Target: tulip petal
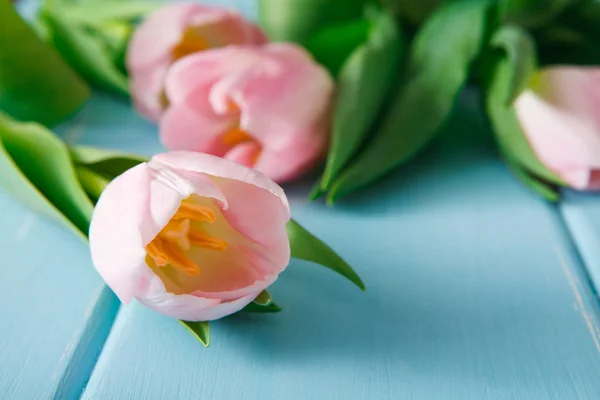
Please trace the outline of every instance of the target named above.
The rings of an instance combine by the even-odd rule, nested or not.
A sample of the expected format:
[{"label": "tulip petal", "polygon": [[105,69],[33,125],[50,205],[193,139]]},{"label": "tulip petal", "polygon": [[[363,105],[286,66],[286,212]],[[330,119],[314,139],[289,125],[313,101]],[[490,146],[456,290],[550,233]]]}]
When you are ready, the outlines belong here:
[{"label": "tulip petal", "polygon": [[181,39],[183,32],[196,12],[202,10],[202,6],[192,3],[175,3],[160,8],[149,15],[138,27],[135,31],[130,42],[127,52],[127,67],[130,71],[141,68],[145,68],[159,61],[170,57],[170,51]]},{"label": "tulip petal", "polygon": [[537,155],[542,162],[559,175],[570,185],[576,188],[585,189],[590,183],[593,168],[600,168],[600,117],[597,109],[600,102],[597,92],[600,85],[600,72],[582,69],[559,67],[561,68],[550,68],[539,73],[534,81],[534,89],[521,94],[515,104],[520,123]]},{"label": "tulip petal", "polygon": [[263,256],[270,261],[271,269],[268,274],[278,274],[286,267],[290,256],[290,248],[285,225],[290,217],[289,203],[282,189],[271,180],[261,173],[230,161],[209,155],[191,152],[170,152],[155,156],[154,159],[176,170],[204,173],[210,176],[220,189],[227,200],[228,207],[223,214],[231,226],[246,237],[262,246],[265,250]]},{"label": "tulip petal", "polygon": [[204,91],[205,96],[208,97],[211,86],[223,77],[230,76],[245,70],[257,62],[256,50],[243,47],[230,46],[224,48],[196,53],[183,58],[172,65],[165,79],[165,88],[168,99],[172,103],[178,103],[186,101],[190,95],[197,96],[199,92]]},{"label": "tulip petal", "polygon": [[[161,185],[152,185],[149,171],[146,164],[140,164],[112,181],[103,192],[95,208],[89,234],[91,255],[95,267],[102,277],[118,296],[122,302],[127,304],[143,287],[153,274],[145,262],[146,252],[145,247],[156,235],[175,213],[181,200],[179,194]],[[161,207],[152,207],[158,201]]]},{"label": "tulip petal", "polygon": [[223,156],[229,149],[222,140],[222,135],[236,125],[236,119],[226,115],[218,115],[214,113],[206,97],[198,96],[193,103],[176,103],[167,109],[160,121],[160,138],[163,145],[169,149],[178,150],[190,150],[198,152],[205,152],[219,156]]},{"label": "tulip petal", "polygon": [[207,40],[209,48],[216,48],[231,45],[260,45],[267,42],[267,38],[257,26],[244,20],[244,18],[238,13],[218,8],[204,7],[204,11],[193,16],[190,21],[190,25],[193,26],[196,33]]},{"label": "tulip petal", "polygon": [[323,158],[327,143],[330,124],[330,108],[334,88],[332,79],[324,69],[313,62],[307,53],[292,45],[276,44],[266,46],[261,50],[266,61],[216,84],[211,91],[211,102],[216,110],[233,101],[241,111],[241,128],[252,135],[262,146],[263,156],[254,167],[279,182],[292,179],[305,172]]},{"label": "tulip petal", "polygon": [[134,78],[130,81],[133,101],[138,111],[154,122],[158,121],[163,111],[164,106],[161,102],[163,91],[163,83],[169,64],[168,62],[160,62],[151,68],[140,70],[134,74]]},{"label": "tulip petal", "polygon": [[[261,147],[258,143],[254,142],[246,142],[238,145],[226,153],[224,157],[240,164],[251,168],[255,165],[256,161],[259,157],[261,152]],[[213,152],[212,151],[211,154],[219,155]]]}]

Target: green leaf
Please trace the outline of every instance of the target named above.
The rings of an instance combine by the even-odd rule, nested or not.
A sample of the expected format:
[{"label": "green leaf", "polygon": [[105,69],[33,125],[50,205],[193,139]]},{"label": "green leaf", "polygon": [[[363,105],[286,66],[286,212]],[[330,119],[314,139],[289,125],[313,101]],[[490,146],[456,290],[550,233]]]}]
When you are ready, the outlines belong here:
[{"label": "green leaf", "polygon": [[272,304],[273,302],[272,298],[270,294],[267,290],[263,290],[253,301],[253,303],[254,303],[261,306],[267,306]]},{"label": "green leaf", "polygon": [[208,321],[198,322],[193,322],[180,320],[179,322],[191,333],[201,342],[204,347],[209,347],[210,343],[210,329]]},{"label": "green leaf", "polygon": [[513,159],[509,154],[505,154],[505,158],[510,169],[513,173],[523,184],[531,189],[535,193],[549,202],[555,202],[559,200],[560,196],[556,189],[553,185],[548,184],[531,175],[526,171],[522,169],[517,160]]},{"label": "green leaf", "polygon": [[337,77],[340,69],[344,62],[355,49],[367,39],[370,23],[365,19],[361,19],[325,27],[314,35],[307,41],[306,48],[312,54],[316,61],[326,67],[334,77]]},{"label": "green leaf", "polygon": [[74,68],[88,81],[103,88],[115,91],[124,95],[129,95],[128,79],[124,72],[119,69],[114,60],[114,54],[99,35],[95,35],[75,20],[71,20],[62,15],[59,10],[53,10],[46,8],[43,12],[42,17],[47,26],[50,33],[50,39],[52,43],[70,65]]},{"label": "green leaf", "polygon": [[110,179],[86,167],[82,166],[76,166],[76,173],[79,181],[82,187],[85,191],[89,197],[95,204],[99,198],[102,192],[110,182]]},{"label": "green leaf", "polygon": [[322,183],[322,178],[321,178],[317,180],[312,188],[309,193],[308,196],[309,201],[314,201],[326,194],[326,190],[325,192],[321,187]]},{"label": "green leaf", "polygon": [[89,169],[110,179],[112,179],[141,163],[149,161],[148,157],[116,151],[86,146],[75,146],[70,148],[71,156],[76,164],[85,166]]},{"label": "green leaf", "polygon": [[322,28],[326,26],[351,20],[361,17],[366,0],[259,0],[259,18],[261,26],[273,41],[287,41],[303,43]]},{"label": "green leaf", "polygon": [[404,85],[400,87],[373,139],[358,157],[341,175],[334,183],[328,195],[328,202],[332,203],[338,198],[375,181],[396,167],[410,159],[426,147],[440,130],[452,111],[455,100],[467,80],[471,64],[478,56],[484,42],[488,19],[493,3],[486,1],[458,2],[448,3],[437,9],[425,23],[414,39],[410,51],[407,74]]},{"label": "green leaf", "polygon": [[506,103],[510,104],[517,98],[520,93],[528,87],[531,79],[536,69],[535,44],[527,32],[516,26],[507,26],[500,29],[493,37],[491,43],[492,46],[502,48],[507,54],[508,60],[512,63],[510,76],[508,80],[506,89],[507,93]]},{"label": "green leaf", "polygon": [[273,302],[272,298],[268,291],[265,290],[259,294],[256,299],[245,307],[243,311],[247,312],[260,313],[273,313],[280,312],[281,308]]},{"label": "green leaf", "polygon": [[36,211],[62,223],[77,232],[84,237],[87,235],[93,209],[93,205],[79,183],[66,145],[53,134],[42,126],[35,123],[20,123],[12,120],[5,115],[0,113],[0,140],[3,146],[0,168],[0,184],[19,200]]},{"label": "green leaf", "polygon": [[158,2],[144,1],[110,0],[100,0],[102,1],[81,2],[69,7],[61,7],[62,13],[69,19],[78,21],[78,22],[90,25],[94,25],[108,21],[121,21],[132,22],[159,8],[162,4]]},{"label": "green leaf", "polygon": [[549,23],[566,9],[579,3],[584,3],[586,0],[499,0],[498,5],[500,16],[503,22],[519,25],[530,29],[540,27]]},{"label": "green leaf", "polygon": [[50,46],[41,41],[14,10],[12,5],[7,0],[0,0],[0,109],[21,120],[34,121],[47,125],[52,125],[65,119],[79,108],[88,98],[90,93],[87,86]]},{"label": "green leaf", "polygon": [[326,267],[336,272],[345,277],[357,286],[364,291],[366,289],[364,284],[356,272],[333,250],[320,240],[313,235],[292,219],[287,223],[287,230],[291,248],[291,255],[292,257],[316,263]]},{"label": "green leaf", "polygon": [[[503,53],[490,55],[486,61],[490,64],[484,68],[486,85],[486,108],[496,137],[503,152],[528,172],[546,181],[559,185],[564,185],[563,181],[554,173],[547,168],[539,161],[522,130],[515,111],[511,104],[507,104],[507,99],[513,97],[514,85],[513,83],[522,63],[531,64],[535,61],[522,61],[523,57],[533,57],[529,51],[523,53],[514,51],[514,47],[508,45],[507,41],[496,40],[496,35],[492,40],[493,46],[499,46]],[[504,29],[501,29],[497,35],[501,36]]]},{"label": "green leaf", "polygon": [[339,76],[337,88],[337,99],[334,110],[332,140],[323,177],[321,181],[321,190],[328,190],[334,179],[363,143],[389,95],[391,83],[395,81],[400,69],[400,61],[402,49],[402,40],[401,33],[393,17],[385,12],[380,12],[375,20],[367,42],[356,49],[344,65]]}]

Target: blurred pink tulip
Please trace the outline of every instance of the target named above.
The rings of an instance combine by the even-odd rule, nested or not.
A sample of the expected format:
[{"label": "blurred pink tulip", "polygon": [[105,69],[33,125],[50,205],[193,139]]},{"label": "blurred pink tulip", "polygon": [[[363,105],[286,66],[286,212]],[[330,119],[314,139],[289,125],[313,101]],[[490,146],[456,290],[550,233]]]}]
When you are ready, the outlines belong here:
[{"label": "blurred pink tulip", "polygon": [[190,152],[173,152],[154,156],[151,161],[132,168],[109,184],[98,201],[90,228],[90,245],[93,262],[100,275],[125,304],[135,298],[148,307],[169,317],[191,321],[204,321],[217,319],[238,311],[255,299],[260,292],[273,283],[289,262],[290,250],[286,227],[290,214],[288,202],[281,188],[262,174],[230,161],[209,155]]},{"label": "blurred pink tulip", "polygon": [[269,44],[258,47],[240,47],[234,46],[193,55],[179,61],[171,67],[166,77],[165,86],[169,106],[160,121],[160,133],[163,144],[169,149],[198,151],[224,157],[258,170],[278,182],[294,179],[314,167],[324,156],[329,137],[331,105],[334,89],[334,84],[329,74],[300,47],[290,44]]},{"label": "blurred pink tulip", "polygon": [[564,67],[553,67],[537,72],[530,89],[521,94],[515,103],[517,114],[523,129],[530,143],[541,162],[558,175],[571,187],[582,190],[600,190],[600,69]]},{"label": "blurred pink tulip", "polygon": [[256,45],[266,43],[267,39],[263,32],[255,25],[245,20],[237,13],[218,8],[192,3],[177,3],[163,6],[148,16],[133,34],[127,53],[127,68],[131,77],[132,95],[138,109],[149,118],[157,121],[166,105],[163,90],[163,80],[169,66],[175,61],[187,55],[201,51],[235,44],[240,45]]}]

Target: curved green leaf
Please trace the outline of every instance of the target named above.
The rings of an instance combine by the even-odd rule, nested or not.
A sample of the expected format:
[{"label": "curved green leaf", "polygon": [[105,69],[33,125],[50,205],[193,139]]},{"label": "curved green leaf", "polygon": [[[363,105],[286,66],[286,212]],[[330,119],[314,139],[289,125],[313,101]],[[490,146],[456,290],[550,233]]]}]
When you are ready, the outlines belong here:
[{"label": "curved green leaf", "polygon": [[266,289],[259,294],[256,299],[245,307],[242,311],[256,313],[273,313],[280,312],[281,308],[273,302],[272,298],[270,294]]},{"label": "curved green leaf", "polygon": [[366,0],[259,0],[259,18],[261,26],[273,41],[288,41],[300,43],[304,43],[313,35],[321,29],[326,26],[354,19],[361,17]]},{"label": "curved green leaf", "polygon": [[146,1],[110,0],[100,0],[102,1],[83,2],[79,2],[71,6],[65,7],[61,7],[61,11],[68,19],[75,20],[81,23],[92,25],[108,21],[125,21],[132,22],[157,9],[163,4],[159,2]]},{"label": "curved green leaf", "polygon": [[40,125],[33,123],[20,123],[12,120],[0,113],[0,140],[4,147],[2,162],[0,183],[13,195],[28,206],[43,214],[61,222],[81,234],[87,235],[93,209],[93,205],[79,183],[66,145],[51,132]]},{"label": "curved green leaf", "polygon": [[76,166],[76,173],[79,181],[81,185],[89,197],[95,204],[99,198],[102,192],[110,182],[110,179],[86,167],[82,166]]},{"label": "curved green leaf", "polygon": [[70,148],[71,156],[76,164],[85,166],[91,170],[96,172],[110,179],[114,178],[140,163],[147,162],[150,158],[139,155],[104,149],[86,146],[74,146]]},{"label": "curved green leaf", "polygon": [[313,235],[292,219],[287,223],[287,230],[290,243],[292,257],[316,263],[326,267],[342,275],[352,282],[364,291],[366,289],[364,284],[356,272],[333,250],[320,240]]},{"label": "curved green leaf", "polygon": [[321,190],[328,190],[333,180],[356,152],[365,139],[388,97],[390,90],[390,83],[395,81],[400,69],[400,62],[402,47],[402,39],[400,30],[392,16],[382,11],[374,21],[368,40],[356,50],[345,63],[340,73],[337,88],[337,99],[334,110],[332,140],[323,177],[321,181]]},{"label": "curved green leaf", "polygon": [[193,322],[180,320],[179,322],[193,335],[201,342],[204,347],[209,347],[210,343],[210,327],[208,321],[197,322]]},{"label": "curved green leaf", "polygon": [[129,95],[129,88],[128,79],[124,72],[119,69],[114,60],[114,55],[100,35],[95,35],[75,20],[71,20],[62,15],[60,11],[46,8],[43,12],[42,17],[48,29],[51,42],[69,64],[74,68],[88,81],[99,86],[125,95]]},{"label": "curved green leaf", "polygon": [[60,122],[77,110],[88,99],[90,92],[85,83],[62,59],[51,47],[41,41],[14,10],[12,5],[7,0],[1,0],[0,8],[0,109],[21,120],[34,121],[49,125]]},{"label": "curved green leaf", "polygon": [[512,64],[510,76],[507,83],[507,96],[506,100],[507,104],[511,103],[517,98],[520,93],[528,87],[532,76],[536,69],[535,43],[526,31],[516,26],[507,26],[500,29],[493,37],[491,43],[492,46],[502,48],[507,53],[507,57]]},{"label": "curved green leaf", "polygon": [[546,183],[531,175],[526,171],[522,169],[518,162],[511,157],[507,152],[502,152],[510,169],[517,178],[526,186],[541,197],[550,202],[555,202],[559,200],[560,196],[556,189],[553,185]]},{"label": "curved green leaf", "polygon": [[[558,176],[543,165],[538,159],[523,132],[514,109],[507,101],[515,95],[515,87],[522,86],[523,82],[515,85],[515,77],[521,75],[531,75],[532,71],[521,73],[523,63],[529,68],[535,64],[535,60],[522,60],[527,57],[534,58],[530,51],[523,52],[515,51],[517,48],[505,40],[497,40],[497,37],[503,38],[503,29],[492,39],[492,44],[505,52],[501,54],[490,55],[488,60],[489,66],[485,67],[486,77],[486,108],[496,137],[503,152],[516,162],[530,174],[557,185],[564,185],[563,181]],[[531,79],[526,79],[528,83]]]},{"label": "curved green leaf", "polygon": [[328,195],[328,202],[332,203],[338,198],[375,181],[402,163],[410,159],[430,143],[450,114],[457,96],[468,78],[471,63],[478,57],[484,42],[488,19],[493,3],[486,1],[449,3],[437,9],[418,32],[410,49],[408,71],[404,86],[400,87],[394,99],[374,137],[367,147],[339,178],[334,183]]}]

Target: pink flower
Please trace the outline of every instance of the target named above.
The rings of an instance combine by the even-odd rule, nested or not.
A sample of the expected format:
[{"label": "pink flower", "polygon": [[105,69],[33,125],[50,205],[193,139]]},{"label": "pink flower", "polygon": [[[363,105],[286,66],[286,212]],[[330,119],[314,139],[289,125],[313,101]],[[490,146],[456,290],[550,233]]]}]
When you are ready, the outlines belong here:
[{"label": "pink flower", "polygon": [[257,169],[278,182],[291,180],[306,172],[322,160],[327,145],[330,126],[330,116],[334,85],[330,75],[301,48],[291,44],[269,44],[259,47],[241,47],[233,46],[192,55],[175,63],[168,72],[165,83],[166,94],[170,105],[160,121],[161,140],[167,148],[175,150],[192,150],[221,156]]},{"label": "pink flower", "polygon": [[555,67],[539,71],[534,78],[530,89],[520,95],[515,104],[518,117],[525,133],[540,161],[548,168],[560,176],[568,185],[581,190],[600,190],[600,69],[564,67]]},{"label": "pink flower", "polygon": [[153,310],[170,317],[191,321],[203,321],[217,319],[240,310],[253,300],[260,292],[273,283],[289,262],[290,250],[286,227],[290,212],[286,196],[278,185],[260,173],[227,160],[204,154],[189,152],[172,152],[155,156],[147,163],[141,164],[127,171],[109,184],[98,201],[90,228],[90,245],[93,262],[98,272],[123,302],[128,303],[134,298]]},{"label": "pink flower", "polygon": [[176,60],[193,53],[234,44],[243,45],[256,45],[266,43],[268,39],[258,27],[243,19],[239,14],[218,8],[192,3],[177,3],[163,6],[151,14],[137,29],[134,33],[127,52],[127,65],[131,78],[132,93],[136,106],[145,115],[156,122],[166,105],[163,92],[163,80],[169,66]]}]

